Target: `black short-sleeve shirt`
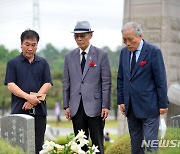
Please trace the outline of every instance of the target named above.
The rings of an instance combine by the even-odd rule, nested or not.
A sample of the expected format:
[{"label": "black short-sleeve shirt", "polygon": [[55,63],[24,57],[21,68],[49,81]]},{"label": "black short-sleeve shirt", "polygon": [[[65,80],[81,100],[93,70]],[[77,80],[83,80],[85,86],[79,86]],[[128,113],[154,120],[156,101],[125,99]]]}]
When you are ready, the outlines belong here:
[{"label": "black short-sleeve shirt", "polygon": [[[28,63],[30,62],[24,57],[22,53],[20,55],[10,60],[7,64],[5,80],[4,84],[6,85],[11,82],[15,83],[19,88],[27,93],[34,92],[38,92],[44,83],[51,83],[52,85],[52,80],[49,66],[46,60],[43,58],[36,55],[32,63]],[[22,107],[26,100],[16,96],[13,93],[11,96],[11,113],[14,114],[28,114],[31,112],[23,110],[22,111]],[[41,115],[46,116],[47,114],[46,105],[46,101],[45,101],[43,102],[42,102],[36,106],[35,107],[35,114],[37,115]]]}]

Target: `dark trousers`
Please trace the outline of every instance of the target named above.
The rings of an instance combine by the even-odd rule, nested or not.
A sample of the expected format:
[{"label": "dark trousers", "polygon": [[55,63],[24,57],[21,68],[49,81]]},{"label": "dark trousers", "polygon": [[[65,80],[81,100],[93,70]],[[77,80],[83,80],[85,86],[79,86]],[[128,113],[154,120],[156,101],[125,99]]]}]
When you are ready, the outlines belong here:
[{"label": "dark trousers", "polygon": [[44,116],[34,115],[33,118],[34,116],[35,124],[35,148],[36,154],[39,154],[39,150],[40,151],[42,150],[42,146],[44,143],[44,136],[46,128],[46,116]]},{"label": "dark trousers", "polygon": [[[128,111],[127,119],[128,121],[128,126],[131,139],[131,154],[145,154],[145,147],[142,146],[143,139],[147,141],[147,144],[149,141],[156,140],[157,142],[158,138],[159,122],[159,116],[152,118],[148,118],[140,119],[136,117],[133,111],[132,106],[131,104]],[[153,153],[157,152],[158,148],[158,145],[156,146],[151,147],[151,144],[150,146],[146,148],[149,153]]]},{"label": "dark trousers", "polygon": [[[105,121],[102,120],[101,116],[91,117],[87,116],[85,113],[82,100],[81,99],[80,105],[78,109],[78,110],[77,114],[73,117],[72,116],[73,127],[75,135],[79,134],[77,133],[79,132],[77,131],[82,129],[87,137],[88,138],[90,133],[90,137],[92,141],[92,145],[93,144],[96,146],[98,146],[98,148],[101,154],[104,154],[104,135],[103,128],[104,130]],[[86,146],[82,148],[84,151],[88,151],[87,146]]]}]

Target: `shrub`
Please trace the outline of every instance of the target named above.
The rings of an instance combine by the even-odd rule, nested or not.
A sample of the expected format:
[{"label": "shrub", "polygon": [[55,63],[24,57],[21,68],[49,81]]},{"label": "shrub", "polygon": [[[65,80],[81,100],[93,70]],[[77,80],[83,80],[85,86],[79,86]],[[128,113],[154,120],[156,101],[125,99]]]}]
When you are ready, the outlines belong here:
[{"label": "shrub", "polygon": [[65,136],[61,137],[58,137],[56,141],[56,143],[60,145],[64,145],[68,143],[67,137]]},{"label": "shrub", "polygon": [[106,149],[105,154],[130,154],[130,139],[129,134],[126,134],[122,136],[113,143],[113,144],[108,147],[107,146],[107,151]]}]

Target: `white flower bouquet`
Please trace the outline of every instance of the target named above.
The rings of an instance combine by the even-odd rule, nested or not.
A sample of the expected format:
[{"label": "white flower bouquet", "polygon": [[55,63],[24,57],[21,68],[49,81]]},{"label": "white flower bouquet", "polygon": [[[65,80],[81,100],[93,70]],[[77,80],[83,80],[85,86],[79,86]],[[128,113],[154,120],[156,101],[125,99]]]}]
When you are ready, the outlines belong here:
[{"label": "white flower bouquet", "polygon": [[81,149],[83,146],[88,144],[90,142],[85,138],[87,138],[84,131],[82,130],[81,129],[77,135],[78,136],[74,136],[74,133],[71,133],[68,137],[68,143],[64,145],[61,145],[57,144],[52,141],[48,141],[46,140],[43,146],[43,150],[40,151],[39,154],[96,154],[96,152],[99,152],[98,147],[94,145],[91,147],[87,147],[90,149],[86,152]]}]

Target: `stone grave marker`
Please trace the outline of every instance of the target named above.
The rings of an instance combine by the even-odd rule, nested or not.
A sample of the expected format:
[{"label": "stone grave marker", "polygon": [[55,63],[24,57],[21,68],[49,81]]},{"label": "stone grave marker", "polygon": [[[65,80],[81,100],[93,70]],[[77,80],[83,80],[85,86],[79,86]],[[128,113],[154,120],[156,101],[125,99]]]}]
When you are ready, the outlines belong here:
[{"label": "stone grave marker", "polygon": [[171,117],[171,127],[176,128],[180,128],[180,115],[175,116]]},{"label": "stone grave marker", "polygon": [[34,118],[31,116],[23,114],[10,114],[12,115],[5,116],[1,118],[1,136],[4,140],[9,141],[12,145],[20,147],[23,151],[28,153],[29,154],[35,154],[35,139],[34,122]]}]

